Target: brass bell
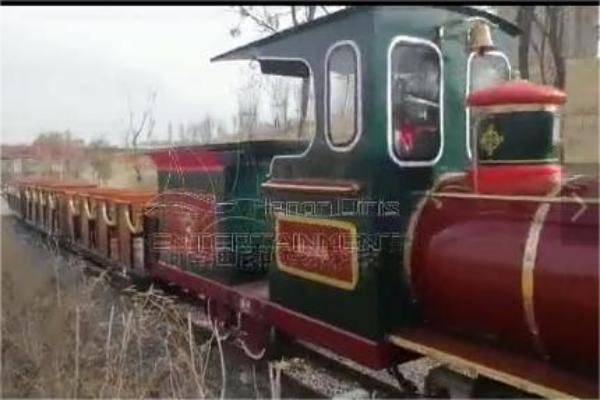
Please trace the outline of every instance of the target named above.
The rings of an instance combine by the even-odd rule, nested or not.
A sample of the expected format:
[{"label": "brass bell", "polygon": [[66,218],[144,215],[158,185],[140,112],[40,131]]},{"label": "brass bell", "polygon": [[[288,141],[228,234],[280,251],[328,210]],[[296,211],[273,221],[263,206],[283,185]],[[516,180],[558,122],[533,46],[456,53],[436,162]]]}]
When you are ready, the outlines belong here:
[{"label": "brass bell", "polygon": [[494,45],[492,40],[490,28],[487,22],[479,19],[474,21],[469,31],[469,41],[468,45],[471,52],[477,52],[478,54],[482,54],[489,50],[494,49]]}]

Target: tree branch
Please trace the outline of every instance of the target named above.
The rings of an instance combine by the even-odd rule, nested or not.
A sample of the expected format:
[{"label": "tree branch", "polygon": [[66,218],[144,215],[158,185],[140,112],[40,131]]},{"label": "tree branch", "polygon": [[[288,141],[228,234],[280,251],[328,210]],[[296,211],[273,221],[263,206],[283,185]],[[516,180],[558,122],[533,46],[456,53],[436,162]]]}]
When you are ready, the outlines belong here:
[{"label": "tree branch", "polygon": [[248,17],[254,21],[258,26],[269,31],[273,33],[277,32],[277,29],[270,24],[266,21],[252,12],[249,7],[241,6],[239,6],[240,14],[244,17]]},{"label": "tree branch", "polygon": [[307,6],[307,10],[308,14],[307,17],[307,21],[312,21],[314,18],[316,11],[317,7],[315,6]]},{"label": "tree branch", "polygon": [[292,5],[291,8],[291,13],[292,19],[294,26],[298,26],[299,25],[296,13],[296,9],[295,6]]},{"label": "tree branch", "polygon": [[[542,35],[542,36],[549,37],[550,33],[546,26],[546,24],[542,23],[536,14],[534,12],[532,20],[536,24]],[[548,15],[548,11],[547,10],[543,12],[545,12],[546,16]]]}]

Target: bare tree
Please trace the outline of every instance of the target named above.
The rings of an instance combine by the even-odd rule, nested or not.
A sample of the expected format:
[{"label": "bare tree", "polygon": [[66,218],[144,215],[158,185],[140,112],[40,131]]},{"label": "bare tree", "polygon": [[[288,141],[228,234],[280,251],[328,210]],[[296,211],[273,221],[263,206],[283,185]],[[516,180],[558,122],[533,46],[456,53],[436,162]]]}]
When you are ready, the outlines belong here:
[{"label": "bare tree", "polygon": [[147,139],[151,137],[155,124],[154,107],[157,94],[156,90],[151,90],[148,96],[147,103],[140,117],[136,116],[131,103],[131,99],[129,96],[128,99],[129,125],[126,135],[126,144],[136,149],[139,137],[145,130]]},{"label": "bare tree", "polygon": [[172,121],[169,121],[167,129],[168,135],[168,141],[169,145],[172,145],[173,141],[173,126],[171,122]]},{"label": "bare tree", "polygon": [[199,136],[202,143],[210,143],[217,126],[217,120],[209,114],[206,114],[203,118],[198,125]]},{"label": "bare tree", "polygon": [[[323,15],[329,14],[336,9],[341,9],[345,7],[337,7],[310,5],[291,5],[287,6],[234,6],[239,13],[240,19],[237,25],[230,30],[231,36],[237,36],[241,34],[241,27],[244,21],[250,21],[262,32],[271,34],[279,31],[282,26],[288,25],[297,26],[311,21]],[[300,120],[298,126],[298,135],[300,136],[304,130],[307,116],[310,90],[310,78],[304,78],[302,85],[300,103]]]},{"label": "bare tree", "polygon": [[287,132],[290,123],[288,115],[290,100],[290,85],[288,80],[278,77],[274,77],[270,83],[271,106],[273,111],[273,125],[277,128]]},{"label": "bare tree", "polygon": [[547,19],[547,30],[543,31],[544,35],[548,42],[554,63],[555,74],[554,77],[554,85],[560,88],[564,88],[566,72],[565,57],[563,51],[563,37],[565,22],[565,17],[567,10],[562,6],[545,6]]},{"label": "bare tree", "polygon": [[238,133],[243,139],[247,139],[251,137],[258,123],[258,113],[261,97],[261,83],[259,77],[254,73],[250,73],[245,82],[239,91],[237,100],[238,106],[238,113],[236,118]]},{"label": "bare tree", "polygon": [[94,170],[97,180],[102,184],[106,183],[106,181],[112,177],[111,161],[112,157],[110,149],[110,144],[102,138],[98,138],[91,141],[88,146],[88,154],[91,166]]},{"label": "bare tree", "polygon": [[[128,96],[129,125],[126,134],[125,142],[127,147],[131,147],[135,150],[138,144],[138,140],[142,133],[146,132],[146,138],[150,138],[153,132],[156,122],[154,114],[154,107],[157,94],[156,90],[151,90],[148,96],[146,105],[139,119],[134,112],[130,97]],[[138,183],[142,180],[141,167],[137,161],[136,161],[133,166]]]},{"label": "bare tree", "polygon": [[530,43],[532,39],[532,28],[534,16],[534,6],[530,5],[522,5],[517,7],[518,9],[515,23],[521,28],[522,32],[519,38],[518,57],[519,55],[519,68],[521,76],[525,79],[529,79],[529,53]]},{"label": "bare tree", "polygon": [[179,142],[184,143],[186,139],[185,128],[184,124],[183,123],[179,123],[178,128],[178,134]]},{"label": "bare tree", "polygon": [[[566,71],[565,61],[567,57],[592,57],[596,54],[597,38],[583,37],[584,31],[587,36],[595,28],[590,25],[590,21],[597,25],[599,9],[597,6],[549,6],[522,5],[520,6],[507,6],[497,7],[503,16],[512,19],[509,14],[516,9],[514,21],[520,27],[522,32],[519,39],[519,67],[522,77],[526,79],[538,78],[537,74],[539,70],[539,81],[545,84],[551,84],[560,88],[564,88]],[[589,48],[592,41],[594,48]]]}]

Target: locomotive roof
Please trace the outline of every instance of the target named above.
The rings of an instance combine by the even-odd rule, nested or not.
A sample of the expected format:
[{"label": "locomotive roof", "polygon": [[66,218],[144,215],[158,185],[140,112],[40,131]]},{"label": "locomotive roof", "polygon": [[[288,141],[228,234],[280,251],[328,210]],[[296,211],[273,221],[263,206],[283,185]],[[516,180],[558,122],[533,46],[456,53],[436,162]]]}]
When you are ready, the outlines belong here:
[{"label": "locomotive roof", "polygon": [[[366,12],[375,8],[380,8],[386,6],[353,6],[300,25],[289,28],[250,43],[243,45],[211,58],[211,62],[226,60],[236,60],[253,58],[255,51],[261,47],[280,40],[284,40],[289,37],[301,32],[308,31],[318,26],[335,22],[345,18],[352,14]],[[427,7],[440,8],[466,15],[476,17],[482,17],[487,19],[511,35],[516,35],[520,34],[520,29],[512,23],[498,16],[482,10],[470,6],[444,5],[436,5]]]}]

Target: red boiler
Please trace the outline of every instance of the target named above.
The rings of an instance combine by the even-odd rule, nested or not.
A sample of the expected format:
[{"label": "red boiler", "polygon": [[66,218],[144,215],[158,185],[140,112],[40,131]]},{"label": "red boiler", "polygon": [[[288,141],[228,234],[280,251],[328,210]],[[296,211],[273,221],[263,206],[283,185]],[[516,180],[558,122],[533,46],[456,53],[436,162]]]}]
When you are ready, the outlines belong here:
[{"label": "red boiler", "polygon": [[566,180],[545,196],[501,195],[477,194],[468,189],[464,176],[445,180],[420,204],[411,221],[405,254],[404,267],[411,285],[413,297],[426,322],[471,339],[488,341],[519,351],[533,353],[552,362],[596,376],[598,369],[598,262],[598,181]]}]

